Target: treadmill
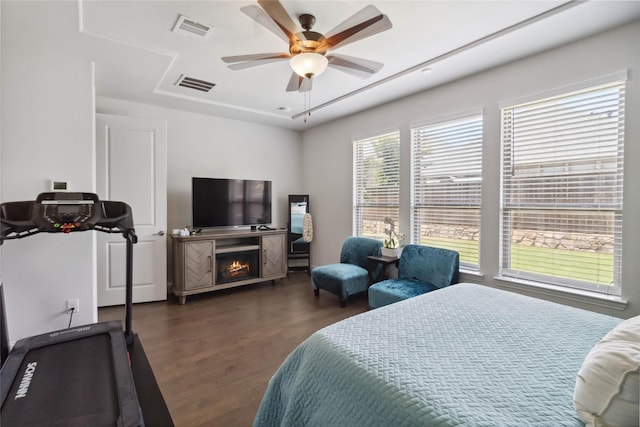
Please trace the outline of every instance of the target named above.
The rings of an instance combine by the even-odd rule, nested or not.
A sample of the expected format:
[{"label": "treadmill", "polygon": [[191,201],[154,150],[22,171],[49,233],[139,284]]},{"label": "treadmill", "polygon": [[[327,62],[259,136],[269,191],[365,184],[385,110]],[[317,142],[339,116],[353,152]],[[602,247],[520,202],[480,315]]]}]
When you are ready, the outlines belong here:
[{"label": "treadmill", "polygon": [[109,233],[121,233],[126,242],[126,275],[125,330],[119,321],[102,322],[64,329],[19,340],[3,362],[0,372],[1,424],[8,426],[145,426],[173,426],[172,420],[138,337],[132,330],[132,296],[133,244],[137,243],[131,208],[125,202],[101,201],[95,193],[48,192],[40,194],[35,201],[8,202],[0,204],[0,245],[6,240],[25,238],[41,232],[65,234],[91,230]]}]

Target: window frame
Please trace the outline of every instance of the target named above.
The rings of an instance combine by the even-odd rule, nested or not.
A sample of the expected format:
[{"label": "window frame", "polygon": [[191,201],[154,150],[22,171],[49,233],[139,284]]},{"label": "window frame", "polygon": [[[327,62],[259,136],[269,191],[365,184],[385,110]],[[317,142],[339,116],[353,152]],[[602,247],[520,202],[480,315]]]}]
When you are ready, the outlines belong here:
[{"label": "window frame", "polygon": [[[623,195],[624,189],[624,128],[626,109],[626,73],[616,73],[611,75],[514,101],[500,105],[500,199],[499,274],[502,279],[511,279],[557,286],[567,289],[596,292],[601,294],[621,296]],[[567,112],[576,112],[561,104],[584,97],[591,99],[589,94],[603,93],[618,89],[616,117],[617,137],[609,141],[616,141],[615,172],[611,176],[604,172],[591,174],[594,182],[600,181],[602,185],[593,187],[593,193],[598,194],[606,188],[606,181],[609,177],[614,184],[608,184],[614,189],[614,203],[600,203],[593,207],[585,207],[586,202],[571,202],[568,195],[562,195],[560,182],[564,179],[568,182],[566,191],[579,194],[584,185],[587,189],[589,180],[577,172],[545,172],[544,157],[549,158],[540,147],[551,147],[556,152],[564,151],[553,145],[556,139],[527,152],[524,143],[515,148],[514,139],[519,137],[512,135],[514,125],[507,116],[513,115],[515,109],[527,110],[551,105],[555,102]],[[512,249],[514,245],[512,235],[513,215],[520,213],[520,220],[527,217],[531,222],[539,212],[550,212],[555,210],[556,222],[573,214],[575,222],[588,221],[589,215],[593,215],[592,221],[598,220],[597,213],[612,221],[612,270],[613,284],[605,284],[581,279],[512,268]],[[538,178],[533,175],[532,182],[547,175],[550,183],[555,175],[557,183],[545,185],[540,193],[566,199],[561,204],[554,200],[555,206],[551,202],[524,203],[526,197],[531,196],[532,190],[513,191],[519,178],[515,178],[515,156],[533,156],[540,153]],[[573,156],[565,158],[566,170],[576,169],[581,157],[587,159],[587,154],[578,154],[577,148]],[[598,139],[599,143],[585,142],[582,148],[585,152],[587,147],[603,147],[607,144]],[[591,111],[591,117],[579,128],[587,132],[596,115]],[[568,141],[580,140],[572,128]],[[567,225],[567,229],[581,230],[577,225]],[[550,221],[541,214],[540,224],[545,225],[545,221]],[[602,160],[593,156],[588,161],[596,163]],[[519,203],[514,202],[514,193],[522,199]],[[588,105],[594,110],[598,103],[594,101]],[[550,171],[551,161],[547,160],[546,169]],[[569,125],[565,124],[562,131],[568,131]],[[546,232],[553,232],[553,225],[550,230],[538,230]],[[512,150],[519,150],[520,154],[514,154]],[[546,193],[548,187],[554,193]],[[599,139],[601,134],[593,132]],[[560,122],[555,116],[553,121]],[[542,188],[533,186],[532,189]],[[522,170],[523,160],[520,165]]]},{"label": "window frame", "polygon": [[[391,217],[396,222],[396,231],[399,223],[400,201],[400,147],[401,141],[399,128],[394,128],[374,133],[369,136],[352,139],[353,165],[353,183],[352,232],[354,236],[364,236],[384,240],[385,236],[384,232],[385,228],[384,217]],[[386,197],[386,201],[376,200],[364,202],[368,190],[373,191],[373,185],[363,181],[364,166],[361,162],[367,153],[362,152],[364,144],[385,144],[385,138],[389,138],[390,147],[384,147],[391,149],[383,152],[381,165],[387,169],[382,178],[395,180],[395,184],[379,187],[378,195]],[[368,232],[364,230],[366,221],[371,223],[367,228]],[[365,218],[365,212],[369,211],[370,220]],[[368,147],[367,152],[372,148]]]},{"label": "window frame", "polygon": [[[477,109],[450,116],[412,124],[410,128],[411,142],[411,173],[410,186],[411,202],[410,206],[411,222],[411,239],[414,244],[422,244],[421,228],[422,224],[418,224],[421,216],[421,210],[429,209],[442,212],[441,216],[449,220],[450,224],[459,224],[463,221],[469,221],[469,213],[473,210],[477,211],[475,223],[470,225],[477,227],[477,245],[475,262],[469,262],[465,249],[461,250],[455,243],[442,246],[457,251],[461,254],[460,264],[463,269],[472,272],[479,272],[481,252],[483,164],[484,114],[483,109]],[[425,196],[419,197],[419,192],[425,192],[430,185],[418,185],[418,177],[425,177],[420,173],[424,169],[420,163],[417,151],[424,145],[423,137],[418,137],[418,132],[429,134],[439,133],[446,143],[464,144],[472,149],[461,152],[449,149],[440,143],[435,143],[442,153],[435,158],[443,164],[464,160],[472,160],[474,163],[472,167],[473,173],[466,172],[457,187],[461,203],[456,203],[443,196],[441,201],[431,205],[423,203]],[[445,195],[448,185],[444,184],[431,187],[438,193]],[[463,139],[459,136],[461,132],[466,134]],[[470,185],[465,186],[465,179]],[[475,192],[468,191],[475,188]]]}]

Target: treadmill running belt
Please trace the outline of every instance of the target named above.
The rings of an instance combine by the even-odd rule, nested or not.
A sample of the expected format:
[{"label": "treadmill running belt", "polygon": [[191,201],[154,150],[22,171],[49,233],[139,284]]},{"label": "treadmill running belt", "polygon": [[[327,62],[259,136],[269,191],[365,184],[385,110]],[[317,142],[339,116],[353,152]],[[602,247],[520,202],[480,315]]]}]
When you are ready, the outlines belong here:
[{"label": "treadmill running belt", "polygon": [[[51,424],[52,419],[59,418],[68,426],[75,425],[81,426],[116,425],[118,407],[109,336],[104,334],[73,341],[47,346],[30,351],[25,358],[19,371],[25,375],[18,375],[13,382],[9,395],[13,402],[2,411],[2,421],[8,425]],[[19,391],[29,366],[36,362],[28,388]]]},{"label": "treadmill running belt", "polygon": [[[126,352],[118,349],[126,348],[119,321],[117,330],[106,322],[77,328],[83,336],[72,339],[48,334],[52,343],[42,342],[42,336],[34,337],[40,341],[21,343],[20,357],[7,361],[13,363],[14,376],[3,403],[1,416],[2,424],[8,426],[134,426],[143,425],[137,404],[132,418],[130,401],[121,401],[131,391],[136,398]],[[100,328],[92,333],[82,331],[95,326],[110,326],[111,330]],[[2,382],[8,378],[7,363],[3,368]]]}]

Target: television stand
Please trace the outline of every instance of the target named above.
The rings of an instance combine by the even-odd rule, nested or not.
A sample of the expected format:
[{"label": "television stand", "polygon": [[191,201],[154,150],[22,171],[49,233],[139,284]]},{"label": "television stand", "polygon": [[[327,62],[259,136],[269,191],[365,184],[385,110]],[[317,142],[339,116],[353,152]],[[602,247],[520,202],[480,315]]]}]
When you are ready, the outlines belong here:
[{"label": "television stand", "polygon": [[172,235],[173,265],[173,293],[178,297],[180,304],[185,304],[188,295],[210,292],[272,280],[280,279],[286,276],[286,230],[227,230],[203,232],[199,235],[183,237]]}]

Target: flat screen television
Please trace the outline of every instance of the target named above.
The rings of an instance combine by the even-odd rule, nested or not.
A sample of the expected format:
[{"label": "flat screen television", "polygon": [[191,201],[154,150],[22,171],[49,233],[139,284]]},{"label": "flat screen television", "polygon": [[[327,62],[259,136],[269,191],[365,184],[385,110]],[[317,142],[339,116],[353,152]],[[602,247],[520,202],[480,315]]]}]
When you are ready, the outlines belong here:
[{"label": "flat screen television", "polygon": [[192,177],[192,223],[194,228],[223,227],[233,226],[264,225],[271,223],[272,186],[271,181],[257,180],[207,178]]}]

